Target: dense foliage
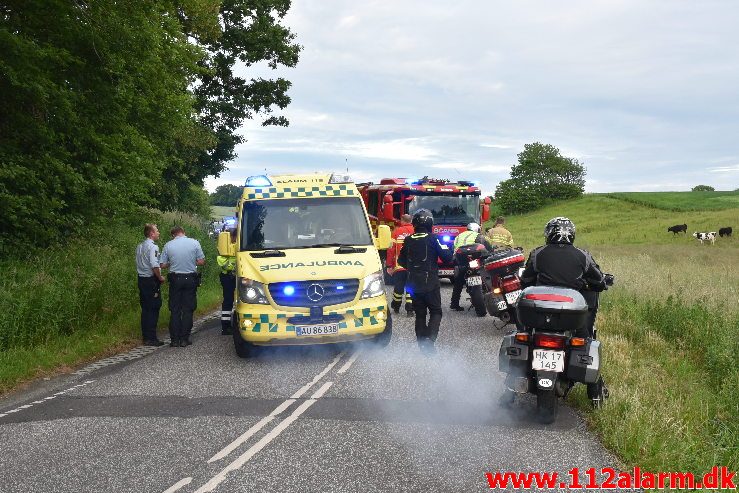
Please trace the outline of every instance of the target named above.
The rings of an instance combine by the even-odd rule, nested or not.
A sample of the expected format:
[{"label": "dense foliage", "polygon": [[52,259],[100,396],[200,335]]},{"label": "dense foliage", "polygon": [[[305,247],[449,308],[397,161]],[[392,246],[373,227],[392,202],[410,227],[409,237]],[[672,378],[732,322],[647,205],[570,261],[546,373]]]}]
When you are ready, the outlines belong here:
[{"label": "dense foliage", "polygon": [[715,191],[715,188],[711,186],[707,185],[695,185],[691,190],[691,191],[696,192]]},{"label": "dense foliage", "polygon": [[554,200],[562,200],[576,198],[583,194],[585,181],[585,167],[575,159],[562,156],[558,148],[551,145],[537,143],[526,144],[523,151],[518,154],[518,164],[512,167],[509,179],[503,181],[498,184],[495,194],[495,204],[505,213],[521,213],[535,210]]},{"label": "dense foliage", "polygon": [[215,191],[210,196],[210,202],[212,205],[221,206],[234,207],[242,196],[243,188],[232,184],[225,184],[217,187]]},{"label": "dense foliage", "polygon": [[234,74],[235,65],[266,61],[271,67],[296,65],[300,48],[290,30],[279,24],[290,6],[290,0],[154,0],[150,2],[11,0],[0,5],[0,228],[0,253],[9,253],[29,247],[55,244],[80,231],[87,224],[127,214],[140,207],[204,212],[209,198],[202,188],[204,177],[221,173],[243,138],[235,133],[244,120],[265,113],[265,124],[286,125],[284,118],[269,115],[273,107],[284,108],[290,101],[286,93],[290,84],[285,79],[248,81]]}]

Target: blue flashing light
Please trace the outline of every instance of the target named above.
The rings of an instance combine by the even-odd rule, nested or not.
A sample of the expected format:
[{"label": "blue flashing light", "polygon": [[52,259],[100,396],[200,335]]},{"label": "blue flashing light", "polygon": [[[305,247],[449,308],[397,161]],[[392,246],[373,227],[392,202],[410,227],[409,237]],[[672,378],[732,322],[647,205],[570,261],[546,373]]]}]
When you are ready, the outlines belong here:
[{"label": "blue flashing light", "polygon": [[336,288],[336,290],[343,290],[344,288],[344,286],[342,285],[337,285]]},{"label": "blue flashing light", "polygon": [[443,241],[446,242],[450,242],[451,240],[451,236],[449,235],[444,235],[443,237]]},{"label": "blue flashing light", "polygon": [[291,296],[295,293],[295,289],[294,286],[290,285],[283,287],[283,293],[287,296]]},{"label": "blue flashing light", "polygon": [[272,182],[267,176],[263,175],[252,176],[247,178],[245,185],[247,187],[257,188],[268,187],[272,186]]}]

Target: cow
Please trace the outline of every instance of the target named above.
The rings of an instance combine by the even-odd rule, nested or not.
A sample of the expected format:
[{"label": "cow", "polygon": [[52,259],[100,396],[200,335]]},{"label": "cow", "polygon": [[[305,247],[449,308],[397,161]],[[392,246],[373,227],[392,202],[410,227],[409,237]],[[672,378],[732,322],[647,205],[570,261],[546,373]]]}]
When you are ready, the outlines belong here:
[{"label": "cow", "polygon": [[702,245],[704,241],[710,241],[712,245],[715,243],[715,239],[718,233],[714,232],[694,232],[692,236],[699,240]]},{"label": "cow", "polygon": [[724,236],[728,237],[732,236],[732,227],[724,227],[719,229],[719,235],[720,237],[724,237]]},{"label": "cow", "polygon": [[674,236],[675,235],[680,232],[687,233],[687,227],[686,223],[681,225],[676,225],[672,226],[667,229],[668,232],[673,232]]}]

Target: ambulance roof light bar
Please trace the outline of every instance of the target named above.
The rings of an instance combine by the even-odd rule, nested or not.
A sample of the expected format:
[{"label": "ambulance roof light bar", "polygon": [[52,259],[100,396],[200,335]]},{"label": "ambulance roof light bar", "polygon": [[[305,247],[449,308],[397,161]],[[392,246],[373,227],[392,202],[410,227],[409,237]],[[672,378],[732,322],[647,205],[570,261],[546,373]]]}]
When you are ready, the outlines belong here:
[{"label": "ambulance roof light bar", "polygon": [[266,175],[257,175],[248,177],[245,183],[245,187],[258,188],[269,187],[273,185],[271,181]]},{"label": "ambulance roof light bar", "polygon": [[329,182],[331,184],[337,184],[352,183],[353,181],[350,175],[346,174],[333,173],[330,177]]}]

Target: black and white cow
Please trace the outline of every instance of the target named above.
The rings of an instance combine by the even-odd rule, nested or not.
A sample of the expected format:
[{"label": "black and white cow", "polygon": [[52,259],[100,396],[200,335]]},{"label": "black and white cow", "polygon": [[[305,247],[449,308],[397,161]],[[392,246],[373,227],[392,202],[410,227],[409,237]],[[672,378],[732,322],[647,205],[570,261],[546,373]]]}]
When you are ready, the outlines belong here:
[{"label": "black and white cow", "polygon": [[719,236],[722,237],[726,236],[728,237],[732,236],[732,227],[724,227],[719,229]]},{"label": "black and white cow", "polygon": [[710,241],[712,245],[716,242],[715,241],[717,234],[716,232],[694,232],[692,236],[699,240],[702,245],[704,241]]}]

